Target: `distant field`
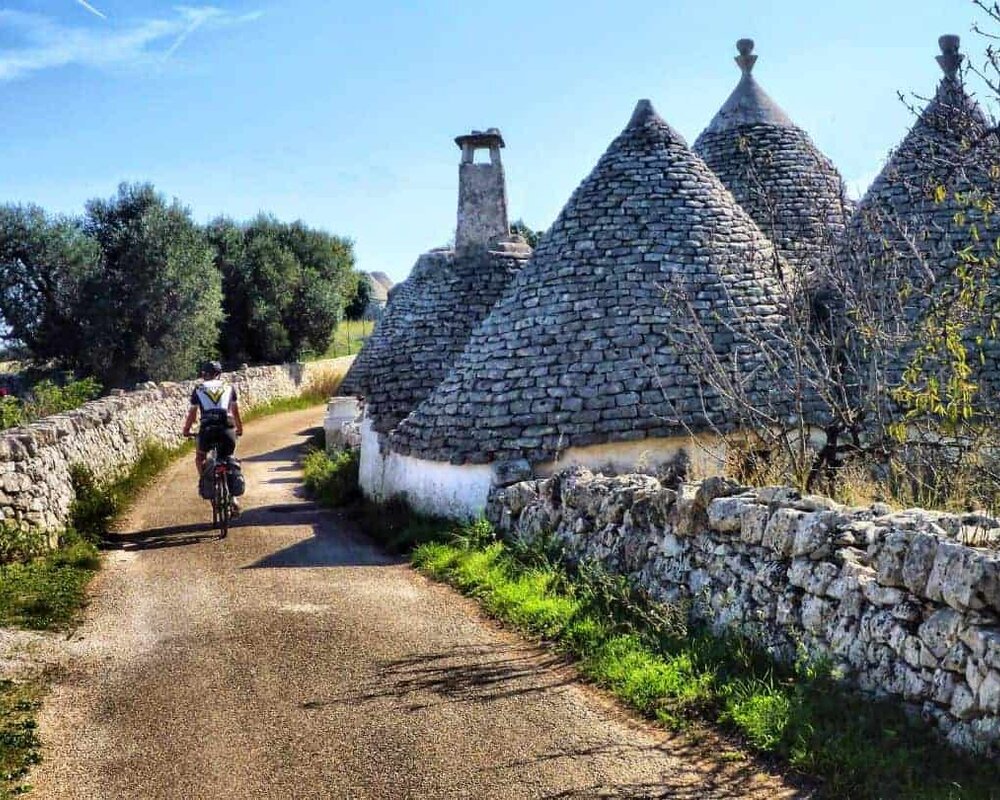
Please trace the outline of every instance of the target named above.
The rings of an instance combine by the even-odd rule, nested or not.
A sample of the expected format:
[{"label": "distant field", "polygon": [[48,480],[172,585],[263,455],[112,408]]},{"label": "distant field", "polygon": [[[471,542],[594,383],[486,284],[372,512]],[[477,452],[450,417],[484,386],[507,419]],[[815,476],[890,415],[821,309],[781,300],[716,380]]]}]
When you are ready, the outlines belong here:
[{"label": "distant field", "polygon": [[344,321],[336,328],[332,336],[330,345],[323,357],[339,357],[358,353],[363,345],[366,338],[372,333],[375,322],[366,320],[358,321]]}]

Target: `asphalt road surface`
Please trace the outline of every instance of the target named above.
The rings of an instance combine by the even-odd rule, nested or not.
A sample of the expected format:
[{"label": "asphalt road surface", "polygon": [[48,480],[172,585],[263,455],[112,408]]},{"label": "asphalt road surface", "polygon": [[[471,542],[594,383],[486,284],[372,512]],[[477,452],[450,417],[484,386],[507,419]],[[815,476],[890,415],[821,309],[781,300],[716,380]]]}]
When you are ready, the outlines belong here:
[{"label": "asphalt road surface", "polygon": [[322,410],[307,410],[263,419],[249,426],[240,449],[249,486],[244,515],[223,542],[208,528],[209,507],[197,497],[193,464],[187,459],[169,469],[143,497],[123,530],[121,550],[112,551],[94,585],[85,623],[66,644],[66,661],[41,712],[44,761],[32,777],[37,798],[241,798],[727,798],[798,797],[794,790],[750,761],[727,758],[717,743],[691,744],[634,720],[601,695],[580,683],[560,659],[481,617],[474,603],[426,579],[373,545],[348,521],[301,498],[297,455],[310,430],[320,423]]}]

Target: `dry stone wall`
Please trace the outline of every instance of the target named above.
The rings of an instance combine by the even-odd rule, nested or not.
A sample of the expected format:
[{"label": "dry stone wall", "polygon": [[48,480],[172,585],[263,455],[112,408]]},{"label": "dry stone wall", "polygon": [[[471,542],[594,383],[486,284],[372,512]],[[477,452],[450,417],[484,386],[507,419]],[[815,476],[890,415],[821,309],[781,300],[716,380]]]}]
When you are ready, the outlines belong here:
[{"label": "dry stone wall", "polygon": [[866,509],[842,507],[826,498],[803,496],[787,488],[745,489],[720,478],[669,488],[645,474],[607,477],[577,467],[547,479],[523,482],[494,492],[486,513],[506,536],[529,540],[551,534],[564,546],[569,560],[592,559],[629,578],[659,602],[689,601],[694,615],[719,629],[738,629],[755,638],[777,656],[788,659],[803,645],[810,655],[831,658],[851,684],[871,693],[895,697],[916,711],[957,747],[996,756],[1000,753],[1000,551],[1000,522],[975,514],[960,516],[917,510],[895,512],[880,503]]},{"label": "dry stone wall", "polygon": [[[116,477],[136,462],[147,443],[155,442],[173,447],[182,441],[180,434],[194,382],[149,384],[138,390],[92,401],[75,410],[45,418],[33,424],[0,433],[0,514],[5,521],[55,530],[65,526],[74,496],[70,475],[72,465],[87,465],[100,480]],[[351,357],[318,362],[245,368],[228,376],[237,389],[242,409],[248,410],[281,398],[296,396],[331,372],[345,372]]]}]

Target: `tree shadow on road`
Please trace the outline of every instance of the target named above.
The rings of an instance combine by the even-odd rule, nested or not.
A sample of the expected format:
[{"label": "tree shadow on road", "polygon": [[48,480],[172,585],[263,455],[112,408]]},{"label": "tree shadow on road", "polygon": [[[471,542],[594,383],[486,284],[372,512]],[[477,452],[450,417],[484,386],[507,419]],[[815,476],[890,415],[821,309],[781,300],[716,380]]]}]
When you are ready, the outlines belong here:
[{"label": "tree shadow on road", "polygon": [[[809,791],[789,788],[787,792],[770,793],[760,775],[769,771],[769,765],[746,755],[723,740],[701,741],[693,736],[651,730],[652,744],[620,742],[609,729],[608,740],[571,744],[549,751],[495,762],[494,771],[514,775],[536,771],[541,762],[564,763],[567,774],[581,774],[581,769],[569,769],[570,762],[586,762],[582,772],[591,776],[596,782],[550,794],[544,797],[580,800],[587,798],[671,798],[675,800],[734,800],[747,797],[805,800],[812,796]],[[360,692],[300,702],[300,709],[316,710],[343,705],[376,704],[393,700],[409,713],[445,704],[458,703],[494,704],[529,695],[558,693],[563,687],[580,684],[579,677],[564,657],[554,652],[540,652],[531,646],[499,643],[456,647],[385,662]],[[601,774],[615,774],[622,762],[645,760],[666,755],[670,760],[661,780],[616,784],[598,783]]]},{"label": "tree shadow on road", "polygon": [[407,710],[415,711],[446,703],[490,703],[507,698],[550,691],[574,682],[574,677],[565,673],[566,659],[556,654],[540,653],[532,649],[504,644],[458,646],[442,652],[423,654],[384,663],[368,688],[353,694],[301,702],[301,708],[314,709],[343,704],[361,704],[380,699],[393,698],[406,703]]},{"label": "tree shadow on road", "polygon": [[640,745],[610,742],[588,747],[570,747],[504,764],[496,765],[498,769],[524,769],[543,761],[564,762],[608,760],[612,762],[651,758],[662,754],[676,762],[676,767],[669,770],[657,781],[640,781],[620,784],[594,783],[543,795],[546,800],[590,800],[595,797],[619,800],[741,800],[745,798],[796,800],[809,800],[815,796],[815,788],[796,775],[786,776],[784,781],[777,777],[774,765],[750,755],[715,738],[704,740],[690,734],[663,732],[664,740],[656,744]]}]

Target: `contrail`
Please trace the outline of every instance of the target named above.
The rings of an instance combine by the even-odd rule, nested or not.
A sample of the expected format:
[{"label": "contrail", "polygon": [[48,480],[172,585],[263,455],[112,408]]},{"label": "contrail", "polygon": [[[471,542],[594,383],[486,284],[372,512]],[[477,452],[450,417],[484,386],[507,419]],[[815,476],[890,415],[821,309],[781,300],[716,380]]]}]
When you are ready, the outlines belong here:
[{"label": "contrail", "polygon": [[180,33],[164,54],[162,60],[165,62],[170,59],[191,34],[203,25],[212,14],[202,14],[195,16],[187,28]]},{"label": "contrail", "polygon": [[76,0],[77,4],[81,6],[88,11],[94,15],[102,19],[107,20],[107,16],[103,13],[97,9],[85,0]]}]

